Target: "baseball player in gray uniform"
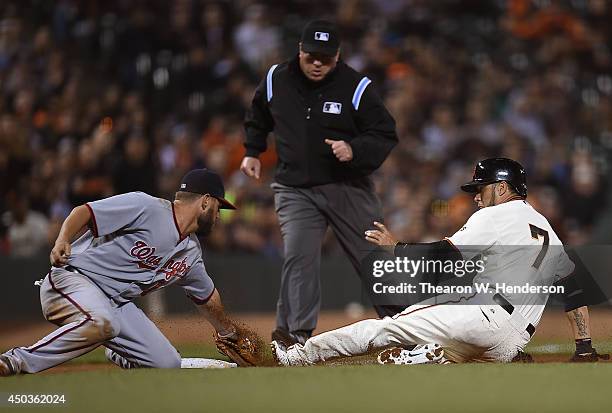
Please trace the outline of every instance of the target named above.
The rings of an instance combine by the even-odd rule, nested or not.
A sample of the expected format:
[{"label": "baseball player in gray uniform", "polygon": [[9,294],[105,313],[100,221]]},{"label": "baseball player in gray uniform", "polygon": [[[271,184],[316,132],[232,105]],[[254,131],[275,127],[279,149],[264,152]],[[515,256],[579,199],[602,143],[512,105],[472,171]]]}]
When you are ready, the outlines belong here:
[{"label": "baseball player in gray uniform", "polygon": [[207,234],[214,227],[220,208],[235,209],[224,197],[224,188],[220,177],[214,172],[199,168],[185,175],[173,202],[137,192],[118,195],[76,207],[64,222],[50,256],[52,267],[42,283],[40,293],[43,315],[59,328],[29,347],[17,347],[0,355],[0,375],[40,372],[87,353],[101,345],[105,346],[107,359],[124,368],[148,367],[159,368],[177,368],[181,366],[181,357],[169,341],[132,301],[136,298],[172,284],[180,285],[221,337],[232,336],[236,330],[225,314],[220,297],[204,266],[201,246],[195,233]]}]

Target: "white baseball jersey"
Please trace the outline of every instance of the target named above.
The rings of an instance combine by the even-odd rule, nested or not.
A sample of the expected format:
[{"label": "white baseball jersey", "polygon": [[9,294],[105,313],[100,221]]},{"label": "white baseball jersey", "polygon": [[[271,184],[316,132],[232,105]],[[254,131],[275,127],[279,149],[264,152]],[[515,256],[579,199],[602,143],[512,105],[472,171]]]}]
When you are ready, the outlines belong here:
[{"label": "white baseball jersey", "polygon": [[[562,243],[546,219],[524,200],[514,200],[499,205],[483,208],[474,213],[463,227],[452,236],[448,240],[458,247],[465,259],[470,259],[481,253],[486,263],[485,270],[474,278],[474,283],[489,283],[493,288],[497,285],[504,284],[515,286],[527,285],[534,286],[548,286],[572,273],[574,265],[565,252]],[[501,293],[532,325],[537,325],[549,294],[521,294]]]},{"label": "white baseball jersey", "polygon": [[[454,362],[483,361],[509,362],[528,344],[532,333],[527,328],[529,324],[537,325],[548,298],[548,293],[500,293],[495,286],[506,283],[512,287],[526,284],[535,287],[549,287],[558,279],[571,274],[574,265],[565,252],[561,242],[546,219],[523,200],[514,200],[499,205],[481,209],[472,215],[464,226],[448,240],[458,247],[466,261],[480,255],[485,262],[484,270],[474,278],[474,284],[493,285],[486,292],[474,287],[465,305],[451,304],[458,296],[454,294],[443,295],[409,307],[392,317],[366,320],[314,336],[303,345],[298,344],[287,349],[286,354],[291,365],[308,365],[340,356],[354,356],[390,346],[435,343],[443,347],[447,359]],[[514,308],[512,312],[502,310],[494,294],[501,294]]]}]

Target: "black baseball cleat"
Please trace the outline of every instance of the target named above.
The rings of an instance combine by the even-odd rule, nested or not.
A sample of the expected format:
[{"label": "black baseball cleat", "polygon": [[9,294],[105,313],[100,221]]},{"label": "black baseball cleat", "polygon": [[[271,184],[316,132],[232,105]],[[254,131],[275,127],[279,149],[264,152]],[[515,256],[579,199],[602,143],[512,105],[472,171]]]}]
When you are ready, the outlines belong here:
[{"label": "black baseball cleat", "polygon": [[603,361],[607,361],[611,358],[609,354],[601,354],[597,353],[596,349],[592,348],[592,352],[586,353],[578,353],[577,350],[569,361],[572,362],[597,362],[601,360]]},{"label": "black baseball cleat", "polygon": [[513,363],[534,363],[533,357],[529,354],[525,352],[519,350],[517,354],[511,361]]},{"label": "black baseball cleat", "polygon": [[288,331],[282,328],[278,327],[272,332],[271,337],[272,341],[275,341],[282,344],[287,347],[296,344],[295,340],[293,339]]},{"label": "black baseball cleat", "polygon": [[310,336],[309,332],[303,331],[290,332],[282,328],[278,327],[272,332],[271,337],[272,341],[275,341],[284,344],[285,347],[290,347],[296,344],[303,344],[307,341]]},{"label": "black baseball cleat", "polygon": [[11,376],[16,374],[16,372],[11,362],[7,356],[1,355],[0,356],[0,376]]}]

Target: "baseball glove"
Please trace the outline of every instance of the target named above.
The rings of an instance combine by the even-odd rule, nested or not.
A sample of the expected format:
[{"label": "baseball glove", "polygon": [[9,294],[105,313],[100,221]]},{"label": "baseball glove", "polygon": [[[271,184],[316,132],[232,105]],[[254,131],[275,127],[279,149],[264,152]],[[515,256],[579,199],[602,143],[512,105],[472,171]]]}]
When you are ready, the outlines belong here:
[{"label": "baseball glove", "polygon": [[221,353],[227,356],[241,367],[250,367],[262,365],[263,363],[260,346],[260,339],[253,333],[237,328],[235,332],[227,336],[222,336],[215,332],[213,335],[217,349]]}]

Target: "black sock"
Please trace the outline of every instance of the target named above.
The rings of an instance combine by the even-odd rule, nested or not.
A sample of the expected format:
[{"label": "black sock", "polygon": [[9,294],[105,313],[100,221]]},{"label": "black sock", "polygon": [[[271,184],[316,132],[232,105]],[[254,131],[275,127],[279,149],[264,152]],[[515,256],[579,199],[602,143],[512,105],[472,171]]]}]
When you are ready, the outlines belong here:
[{"label": "black sock", "polygon": [[591,338],[586,338],[584,339],[576,339],[575,341],[576,349],[576,353],[579,354],[592,353],[593,351]]}]

